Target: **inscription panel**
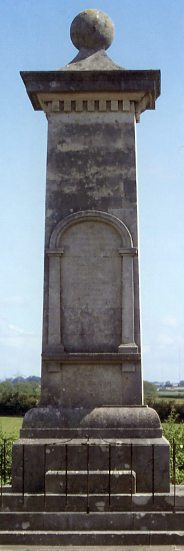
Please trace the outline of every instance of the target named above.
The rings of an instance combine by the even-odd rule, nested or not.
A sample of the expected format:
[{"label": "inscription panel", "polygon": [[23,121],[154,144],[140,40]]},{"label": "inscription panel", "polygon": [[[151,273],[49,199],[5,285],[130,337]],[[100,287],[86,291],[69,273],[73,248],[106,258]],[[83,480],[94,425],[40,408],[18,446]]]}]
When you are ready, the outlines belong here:
[{"label": "inscription panel", "polygon": [[121,259],[118,252],[121,242],[121,238],[117,231],[110,225],[99,221],[84,221],[71,226],[62,237],[62,245],[64,252],[61,262],[61,324],[62,342],[66,352],[116,352],[121,341],[121,316],[122,312],[121,303]]},{"label": "inscription panel", "polygon": [[108,404],[122,404],[122,376],[121,365],[116,365],[112,366],[108,365],[76,365],[70,366],[63,364],[61,368],[61,402],[64,407],[70,407],[71,405],[75,407],[85,407],[102,406]]}]

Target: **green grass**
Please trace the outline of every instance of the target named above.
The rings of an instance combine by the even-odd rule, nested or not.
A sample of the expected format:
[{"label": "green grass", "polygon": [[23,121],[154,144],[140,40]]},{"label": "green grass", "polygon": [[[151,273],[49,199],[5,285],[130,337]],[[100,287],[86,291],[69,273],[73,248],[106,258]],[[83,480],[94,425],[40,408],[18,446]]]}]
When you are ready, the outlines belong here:
[{"label": "green grass", "polygon": [[[180,399],[184,397],[183,389],[182,391],[178,391],[176,390],[172,391],[166,390],[168,391],[159,391],[157,395],[156,396],[156,397],[160,398],[158,397],[167,398],[178,398]],[[155,395],[153,396],[155,397]]]},{"label": "green grass", "polygon": [[184,395],[182,391],[182,393],[176,392],[159,392],[156,397],[159,399],[160,398],[165,399],[163,398],[167,399],[176,400],[180,400],[182,399],[183,401]]},{"label": "green grass", "polygon": [[23,418],[24,417],[6,417],[0,416],[0,429],[2,429],[3,433],[5,433],[7,437],[14,433],[16,438],[19,437],[19,432],[22,426]]}]

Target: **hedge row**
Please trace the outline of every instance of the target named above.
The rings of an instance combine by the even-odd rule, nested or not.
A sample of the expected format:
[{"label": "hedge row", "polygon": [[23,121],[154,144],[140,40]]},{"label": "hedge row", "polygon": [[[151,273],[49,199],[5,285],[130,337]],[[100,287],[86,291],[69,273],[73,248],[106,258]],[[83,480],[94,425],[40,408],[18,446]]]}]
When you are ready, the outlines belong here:
[{"label": "hedge row", "polygon": [[183,422],[184,420],[184,401],[182,402],[178,402],[178,401],[173,399],[173,400],[150,397],[146,397],[145,400],[145,404],[146,404],[150,407],[156,410],[160,418],[161,422],[166,421],[173,410],[176,415],[177,415],[177,421],[179,422]]}]

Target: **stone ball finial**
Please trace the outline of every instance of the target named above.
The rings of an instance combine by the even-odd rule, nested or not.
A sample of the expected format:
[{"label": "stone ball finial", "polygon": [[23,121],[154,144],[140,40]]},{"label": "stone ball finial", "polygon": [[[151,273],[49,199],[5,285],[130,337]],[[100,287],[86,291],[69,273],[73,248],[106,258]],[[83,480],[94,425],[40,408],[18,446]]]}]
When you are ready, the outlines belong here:
[{"label": "stone ball finial", "polygon": [[75,17],[71,25],[70,31],[70,35],[73,45],[79,50],[83,49],[96,51],[101,49],[105,50],[108,49],[112,42],[114,37],[114,25],[112,21],[109,16],[102,12],[98,10],[85,10]]}]

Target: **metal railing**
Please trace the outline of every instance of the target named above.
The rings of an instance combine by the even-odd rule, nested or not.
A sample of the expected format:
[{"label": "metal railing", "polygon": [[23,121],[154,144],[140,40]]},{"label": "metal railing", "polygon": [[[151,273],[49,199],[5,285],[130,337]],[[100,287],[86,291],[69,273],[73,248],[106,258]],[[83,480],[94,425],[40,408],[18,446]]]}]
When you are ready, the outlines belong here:
[{"label": "metal railing", "polygon": [[[112,446],[122,448],[128,447],[130,451],[130,489],[129,494],[131,497],[131,504],[133,505],[133,454],[133,444],[119,443],[114,443],[112,444],[105,441],[98,444],[91,444],[88,439],[87,442],[81,444],[81,447],[86,447],[86,512],[89,513],[89,499],[91,495],[89,491],[90,469],[90,448],[100,447],[105,446],[104,447],[108,448],[108,503],[111,508],[111,498],[112,494],[111,487],[111,477],[113,472],[112,465],[112,459],[111,454],[112,450]],[[67,508],[68,502],[68,476],[69,472],[68,465],[68,448],[74,443],[72,438],[72,443],[63,443],[62,445],[65,446],[65,504]],[[47,450],[54,445],[52,444],[45,444],[44,447],[44,504],[46,504],[46,499],[47,495],[46,490],[46,462]],[[153,501],[154,499],[154,454],[152,457],[152,479]],[[154,444],[151,449],[154,450]],[[59,444],[61,447],[61,443]],[[23,463],[24,466],[24,460]]]},{"label": "metal railing", "polygon": [[[133,461],[134,447],[132,443],[128,444],[124,443],[109,443],[104,441],[100,444],[100,448],[104,445],[108,450],[108,499],[109,509],[112,505],[112,476],[113,472],[112,463],[112,447],[129,449],[130,465],[130,489],[129,493],[132,505],[134,492],[133,487]],[[12,461],[12,450],[13,440],[10,438],[0,439],[0,476],[1,498],[3,494],[3,487],[11,483],[12,477],[11,473]],[[90,452],[92,447],[99,446],[99,444],[90,443],[88,439],[87,441],[79,446],[86,446],[86,512],[89,513],[89,502],[91,494],[90,493]],[[175,508],[176,502],[176,487],[177,485],[176,476],[177,454],[178,448],[182,446],[180,445],[173,438],[171,449],[171,464],[173,491],[173,503]],[[68,441],[59,445],[65,448],[65,456],[65,476],[64,493],[62,490],[62,495],[65,494],[65,506],[68,507],[68,477],[69,473],[68,462],[68,449],[74,442],[74,438],[72,441]],[[150,465],[151,473],[151,487],[152,501],[154,505],[155,493],[155,444],[152,444],[151,449],[151,461]],[[50,446],[57,446],[57,444],[50,443],[48,444],[44,444],[44,484],[43,491],[44,507],[46,506],[47,492],[46,483],[47,461],[47,452]],[[22,490],[21,492],[23,501],[24,503],[25,487],[25,446],[23,443],[22,448]]]},{"label": "metal railing", "polygon": [[14,441],[10,438],[2,438],[4,439],[0,439],[0,479],[1,487],[6,484],[11,483],[12,460],[12,446]]}]

